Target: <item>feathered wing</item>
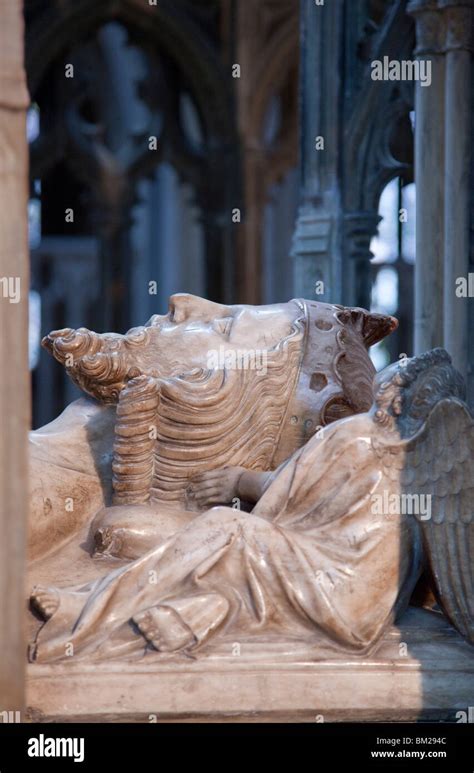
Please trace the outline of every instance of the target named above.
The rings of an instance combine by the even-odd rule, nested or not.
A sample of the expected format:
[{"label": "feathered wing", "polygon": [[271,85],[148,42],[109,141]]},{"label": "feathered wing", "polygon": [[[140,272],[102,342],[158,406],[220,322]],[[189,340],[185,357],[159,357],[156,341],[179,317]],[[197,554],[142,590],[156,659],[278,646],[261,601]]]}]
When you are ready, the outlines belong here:
[{"label": "feathered wing", "polygon": [[449,398],[441,401],[433,408],[421,429],[406,442],[404,463],[400,476],[402,493],[430,495],[431,510],[415,515],[421,525],[424,547],[434,580],[439,603],[448,618],[461,634],[474,644],[474,587],[473,583],[474,547],[474,423],[467,406],[456,398]]}]

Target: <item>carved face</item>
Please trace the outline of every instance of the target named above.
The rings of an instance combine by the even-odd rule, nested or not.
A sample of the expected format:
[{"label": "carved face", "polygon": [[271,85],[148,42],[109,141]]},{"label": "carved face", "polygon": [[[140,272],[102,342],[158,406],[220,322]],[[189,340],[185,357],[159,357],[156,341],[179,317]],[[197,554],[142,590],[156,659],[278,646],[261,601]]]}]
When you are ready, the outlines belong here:
[{"label": "carved face", "polygon": [[296,303],[261,306],[226,306],[187,294],[177,294],[170,297],[168,315],[155,315],[142,327],[133,328],[124,335],[114,334],[97,334],[84,328],[53,331],[43,339],[43,344],[59,362],[65,365],[70,376],[81,389],[104,402],[116,402],[121,389],[128,380],[142,373],[159,377],[177,376],[198,369],[208,370],[217,357],[219,361],[231,352],[255,353],[255,362],[259,362],[259,354],[271,349],[290,334],[293,322],[301,312]]},{"label": "carved face", "polygon": [[[149,405],[139,390],[124,388],[138,376],[151,376],[159,385],[158,418],[158,457],[153,466],[157,477],[163,466],[163,483],[155,482],[154,486],[162,499],[168,491],[180,497],[189,472],[227,463],[266,469],[283,461],[315,432],[318,426],[369,408],[372,402],[372,383],[374,369],[367,352],[368,346],[388,334],[397,324],[393,318],[335,305],[297,300],[269,306],[220,305],[191,295],[181,294],[171,296],[168,315],[154,315],[145,326],[133,329],[124,335],[95,333],[86,329],[52,331],[42,343],[67,369],[76,384],[93,397],[109,403],[121,402],[117,420],[126,422],[132,409],[127,400],[132,400],[137,415]],[[176,478],[176,491],[169,481]],[[124,438],[134,434],[127,428]]]},{"label": "carved face", "polygon": [[198,367],[207,367],[208,352],[223,345],[228,349],[270,349],[288,335],[298,310],[295,304],[281,304],[262,306],[225,306],[189,294],[177,294],[170,297],[168,315],[154,315],[147,324],[153,328],[152,336],[157,346],[164,352],[174,351],[178,357],[182,356],[183,360],[187,367],[191,364]]},{"label": "carved face", "polygon": [[378,374],[374,380],[374,402],[373,411],[375,420],[386,427],[396,428],[403,438],[413,434],[420,428],[432,409],[444,398],[456,397],[461,400],[465,400],[465,385],[461,374],[453,367],[450,355],[443,349],[437,348],[416,357],[393,363]]},{"label": "carved face", "polygon": [[[177,294],[170,298],[168,314],[153,316],[144,326],[132,329],[124,335],[111,333],[98,334],[84,328],[54,331],[43,339],[43,345],[65,366],[74,382],[90,395],[104,402],[117,402],[120,392],[130,379],[143,374],[163,379],[181,376],[197,371],[265,366],[265,356],[294,334],[297,319],[307,328],[302,342],[301,377],[307,373],[309,401],[313,407],[315,393],[321,394],[317,410],[321,412],[330,403],[344,404],[344,410],[349,413],[367,409],[372,397],[371,383],[374,371],[367,353],[367,348],[393,330],[397,324],[394,318],[336,305],[296,300],[287,303],[263,306],[224,305],[186,294]],[[330,421],[338,417],[337,412],[326,419]]]}]

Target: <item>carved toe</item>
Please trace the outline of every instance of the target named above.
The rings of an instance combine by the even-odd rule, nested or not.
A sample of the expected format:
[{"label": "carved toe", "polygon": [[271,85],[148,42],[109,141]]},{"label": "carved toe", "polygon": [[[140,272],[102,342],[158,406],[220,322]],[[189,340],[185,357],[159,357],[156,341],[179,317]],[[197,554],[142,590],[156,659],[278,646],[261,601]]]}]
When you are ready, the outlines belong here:
[{"label": "carved toe", "polygon": [[51,618],[57,610],[59,606],[59,595],[55,589],[39,586],[35,586],[30,597],[30,601],[33,606],[46,621]]}]

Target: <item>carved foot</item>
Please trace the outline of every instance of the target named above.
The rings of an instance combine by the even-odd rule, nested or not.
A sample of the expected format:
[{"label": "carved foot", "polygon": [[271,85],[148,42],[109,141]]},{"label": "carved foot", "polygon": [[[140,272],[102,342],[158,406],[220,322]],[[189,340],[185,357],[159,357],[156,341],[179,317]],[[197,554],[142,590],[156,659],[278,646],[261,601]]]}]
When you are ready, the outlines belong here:
[{"label": "carved foot", "polygon": [[140,613],[134,616],[133,620],[146,640],[157,650],[162,651],[174,651],[182,649],[196,643],[196,639],[191,631],[180,618],[175,611],[164,606],[157,606]]},{"label": "carved foot", "polygon": [[60,601],[58,591],[52,588],[41,586],[35,586],[30,597],[30,601],[33,607],[37,610],[44,620],[49,620],[55,613],[59,607]]}]

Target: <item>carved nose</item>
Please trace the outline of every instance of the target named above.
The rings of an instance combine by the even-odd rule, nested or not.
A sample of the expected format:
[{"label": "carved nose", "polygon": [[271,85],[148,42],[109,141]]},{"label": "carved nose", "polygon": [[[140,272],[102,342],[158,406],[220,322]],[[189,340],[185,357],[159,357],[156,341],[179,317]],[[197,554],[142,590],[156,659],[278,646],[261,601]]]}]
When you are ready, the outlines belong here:
[{"label": "carved nose", "polygon": [[229,313],[229,309],[224,305],[186,293],[178,293],[171,296],[169,301],[170,310],[173,321],[180,323],[191,318],[205,322],[209,322],[216,318],[219,318]]}]

